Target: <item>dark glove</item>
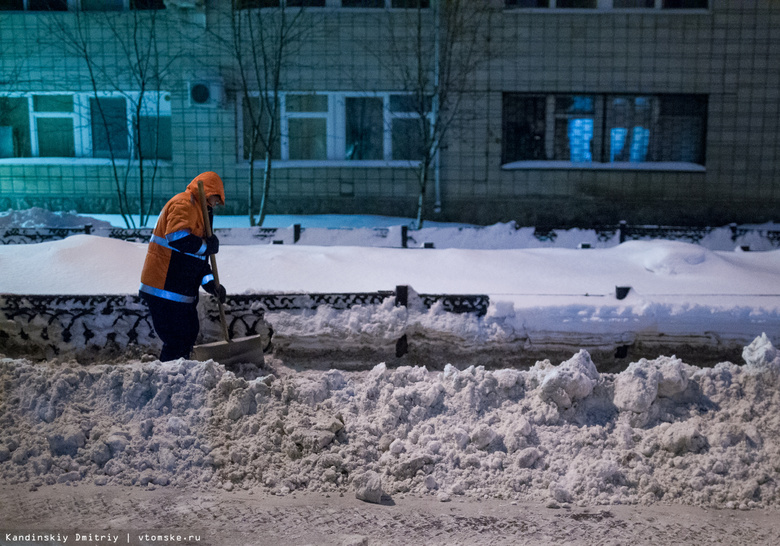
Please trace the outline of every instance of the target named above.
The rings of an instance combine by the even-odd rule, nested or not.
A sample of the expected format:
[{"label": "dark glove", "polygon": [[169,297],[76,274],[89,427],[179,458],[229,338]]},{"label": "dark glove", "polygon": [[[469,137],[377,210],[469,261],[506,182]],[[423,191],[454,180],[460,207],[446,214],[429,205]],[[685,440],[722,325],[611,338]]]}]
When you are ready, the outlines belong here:
[{"label": "dark glove", "polygon": [[212,280],[203,285],[204,290],[208,293],[218,297],[220,302],[223,303],[226,301],[226,290],[224,286],[220,284],[217,291],[217,286],[213,280]]},{"label": "dark glove", "polygon": [[213,234],[209,237],[205,237],[206,249],[206,255],[210,255],[218,253],[219,249],[219,240],[216,235]]}]

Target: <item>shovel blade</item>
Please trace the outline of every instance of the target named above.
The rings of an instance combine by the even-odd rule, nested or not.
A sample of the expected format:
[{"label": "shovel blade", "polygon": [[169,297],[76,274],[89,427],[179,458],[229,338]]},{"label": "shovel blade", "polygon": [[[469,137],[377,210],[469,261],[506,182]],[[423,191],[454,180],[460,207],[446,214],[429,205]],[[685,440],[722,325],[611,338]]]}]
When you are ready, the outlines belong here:
[{"label": "shovel blade", "polygon": [[251,363],[261,367],[264,362],[263,351],[267,343],[263,336],[259,335],[237,338],[230,341],[220,341],[194,346],[192,353],[192,359],[200,361],[212,360],[224,366],[234,364]]}]

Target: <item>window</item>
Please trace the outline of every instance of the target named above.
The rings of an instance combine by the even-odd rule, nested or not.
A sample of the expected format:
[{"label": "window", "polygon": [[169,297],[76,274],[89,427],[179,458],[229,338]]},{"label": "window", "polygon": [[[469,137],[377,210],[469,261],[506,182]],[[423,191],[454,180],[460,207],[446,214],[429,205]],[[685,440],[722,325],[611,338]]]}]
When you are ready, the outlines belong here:
[{"label": "window", "polygon": [[158,10],[165,9],[164,0],[0,0],[0,11],[74,11],[78,10],[87,11],[113,11],[136,10]]},{"label": "window", "polygon": [[503,97],[503,131],[502,160],[504,164],[521,161],[558,161],[576,163],[679,163],[705,165],[705,152],[707,97],[702,95],[622,95],[554,94],[550,95],[507,93]]},{"label": "window", "polygon": [[165,9],[165,4],[164,0],[129,0],[129,8],[133,10],[160,10]]},{"label": "window", "polygon": [[708,0],[663,0],[662,7],[666,9],[708,9]]},{"label": "window", "polygon": [[549,8],[549,0],[506,0],[505,5],[508,8]]},{"label": "window", "polygon": [[655,8],[655,0],[613,0],[613,8]]},{"label": "window", "polygon": [[75,141],[74,132],[75,122],[74,99],[73,95],[33,95],[33,117],[37,139],[35,143],[37,147],[37,155],[43,157],[75,157]]},{"label": "window", "polygon": [[695,9],[708,9],[709,0],[505,0],[505,8],[548,8],[571,9]]},{"label": "window", "polygon": [[31,11],[68,11],[68,0],[0,0],[0,11],[22,11],[26,10]]},{"label": "window", "polygon": [[650,97],[642,96],[631,97],[618,96],[608,98],[606,114],[606,127],[609,132],[607,145],[610,162],[642,162],[647,160],[650,131],[653,117],[653,102]]},{"label": "window", "polygon": [[84,11],[122,11],[126,8],[125,4],[125,0],[81,0],[81,9]]},{"label": "window", "polygon": [[90,117],[92,136],[92,149],[94,157],[116,157],[125,158],[129,157],[129,132],[127,120],[127,106],[125,98],[110,98],[90,98]]},{"label": "window", "polygon": [[278,8],[282,6],[291,7],[331,7],[354,8],[384,8],[405,9],[430,8],[430,0],[235,0],[234,9]]},{"label": "window", "polygon": [[326,0],[286,0],[286,5],[289,7],[326,7]]},{"label": "window", "polygon": [[383,98],[369,97],[347,97],[345,100],[346,146],[345,160],[358,160],[383,159]]},{"label": "window", "polygon": [[136,107],[141,97],[139,93],[116,94],[104,93],[97,97],[86,94],[18,94],[0,97],[0,158],[40,157],[57,158],[97,158],[170,159],[172,155],[170,105],[170,95],[166,93],[146,92],[138,110]]},{"label": "window", "polygon": [[280,0],[235,0],[234,9],[242,10],[243,9],[269,8],[276,7],[280,7]]},{"label": "window", "polygon": [[430,8],[430,0],[391,0],[391,8],[404,8],[408,9],[413,8]]},{"label": "window", "polygon": [[[421,132],[424,128],[418,109],[412,108],[414,102],[409,95],[385,93],[284,93],[280,97],[277,140],[272,151],[272,158],[284,161],[391,161],[395,160],[418,161],[423,157]],[[250,105],[255,116],[259,116],[259,97],[251,97],[249,102],[243,104],[242,150],[244,159],[249,159],[253,127],[251,122]],[[259,144],[254,157],[261,160],[264,156],[263,145]],[[269,119],[261,119],[260,127],[267,132]]]},{"label": "window", "polygon": [[429,117],[421,117],[421,113],[432,112],[432,100],[430,96],[423,97],[422,105],[413,95],[390,95],[391,131],[392,155],[395,160],[419,160],[425,156],[422,134],[429,132]]},{"label": "window", "polygon": [[[261,134],[256,141],[254,159],[263,159],[265,156],[265,150],[262,143],[269,141],[268,135],[270,119],[268,109],[261,109],[260,98],[256,96],[250,98],[242,103],[243,109],[242,113],[243,127],[243,158],[248,160],[250,157],[250,152],[253,138],[252,131],[257,129]],[[272,139],[271,157],[278,160],[281,156],[280,146],[281,138],[279,115],[277,107],[274,135],[270,138]],[[257,127],[253,127],[251,122],[253,115],[260,118]]]},{"label": "window", "polygon": [[67,11],[68,7],[68,3],[67,0],[27,0],[27,9],[33,11]]},{"label": "window", "polygon": [[557,0],[555,7],[560,8],[588,8],[593,9],[599,6],[597,0]]},{"label": "window", "polygon": [[385,8],[385,0],[341,0],[341,7],[346,8]]},{"label": "window", "polygon": [[291,94],[286,96],[286,103],[283,99],[283,107],[287,112],[281,124],[287,124],[287,130],[283,131],[288,159],[308,159],[315,160],[328,158],[327,151],[328,95],[297,95]]},{"label": "window", "polygon": [[27,157],[31,155],[29,98],[22,98],[4,97],[0,96],[0,158],[21,157]]}]

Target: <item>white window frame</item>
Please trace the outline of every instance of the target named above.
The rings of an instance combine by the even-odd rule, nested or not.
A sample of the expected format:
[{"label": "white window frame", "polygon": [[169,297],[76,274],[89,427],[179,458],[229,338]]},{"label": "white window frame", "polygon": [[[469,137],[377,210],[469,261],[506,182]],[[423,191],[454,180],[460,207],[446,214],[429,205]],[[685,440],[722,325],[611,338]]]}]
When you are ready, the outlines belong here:
[{"label": "white window frame", "polygon": [[[369,10],[373,11],[379,9],[407,10],[408,9],[417,9],[416,7],[408,8],[394,8],[392,5],[392,0],[384,0],[384,6],[375,8],[371,7],[345,7],[341,9],[350,10]],[[326,7],[334,7],[341,8],[342,4],[341,0],[326,0]],[[430,9],[430,1],[429,6],[421,9]]]},{"label": "white window frame", "polygon": [[[79,123],[79,117],[84,105],[82,98],[80,96],[69,93],[55,92],[36,92],[27,95],[30,124],[31,153],[32,157],[39,157],[40,150],[38,128],[37,120],[46,118],[49,119],[71,119],[73,124],[74,140],[74,159],[82,156],[87,140],[85,140],[83,128]],[[72,96],[73,100],[73,112],[37,112],[34,108],[34,100],[36,96]]]},{"label": "white window frame", "polygon": [[[1,94],[5,97],[16,98],[27,98],[28,108],[31,157],[0,158],[0,164],[13,163],[38,163],[55,164],[77,160],[81,163],[99,164],[110,163],[110,158],[92,158],[92,113],[90,109],[90,98],[124,98],[126,102],[129,158],[117,158],[116,162],[138,162],[134,158],[132,117],[135,113],[134,106],[141,96],[141,92],[107,92],[89,93],[67,92],[13,92]],[[69,118],[73,120],[74,140],[74,157],[41,157],[38,135],[37,120],[43,118]],[[171,93],[167,91],[145,91],[140,115],[171,117]],[[34,108],[34,96],[73,96],[73,112],[37,112]],[[144,161],[164,163],[170,160],[164,159],[150,158]]]},{"label": "white window frame", "polygon": [[[408,9],[418,9],[416,8],[395,8],[391,5],[393,0],[384,0],[384,6],[374,7],[342,7],[342,0],[325,0],[325,6],[308,7],[303,9],[324,9],[329,8],[351,10],[361,10],[374,11],[380,9],[405,10]],[[301,6],[296,6],[288,5],[288,0],[280,0],[280,7],[284,6],[288,9],[299,9]],[[421,9],[430,9],[430,2],[429,6]],[[279,9],[277,8],[262,8],[265,9]],[[258,9],[256,8],[244,8],[247,9]]]},{"label": "white window frame", "polygon": [[[405,160],[393,159],[392,140],[392,122],[396,119],[416,119],[420,116],[415,112],[393,112],[390,108],[390,96],[412,94],[403,92],[312,92],[291,91],[279,93],[280,111],[280,158],[273,161],[272,165],[276,168],[290,168],[319,166],[332,167],[336,166],[365,167],[413,167],[420,164],[422,160]],[[383,102],[383,159],[363,160],[345,159],[346,149],[346,98],[381,98]],[[289,159],[289,123],[290,119],[326,119],[326,159]],[[328,112],[287,112],[287,97],[291,95],[310,95],[327,96]],[[237,155],[239,163],[248,164],[248,160],[243,158],[244,140],[243,107],[240,103],[237,110],[242,122],[238,124],[239,129]],[[260,97],[260,92],[250,93],[250,97]],[[257,159],[254,164],[259,165],[263,160]],[[429,120],[432,114],[428,113]]]}]

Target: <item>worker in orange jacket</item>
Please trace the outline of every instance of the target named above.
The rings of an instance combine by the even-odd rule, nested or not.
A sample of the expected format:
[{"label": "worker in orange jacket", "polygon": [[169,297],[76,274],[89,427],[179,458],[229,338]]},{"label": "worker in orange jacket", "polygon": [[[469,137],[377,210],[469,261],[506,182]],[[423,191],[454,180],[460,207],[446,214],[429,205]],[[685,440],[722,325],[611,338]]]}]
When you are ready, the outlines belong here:
[{"label": "worker in orange jacket", "polygon": [[[177,194],[168,201],[161,212],[149,244],[141,276],[140,295],[149,307],[154,329],[163,344],[159,360],[166,361],[189,357],[199,331],[199,321],[197,311],[199,287],[225,302],[226,290],[221,284],[217,290],[208,260],[209,255],[218,253],[219,241],[216,235],[206,236],[205,221],[213,222],[213,207],[225,204],[224,184],[215,172],[204,172],[191,181],[184,192]],[[210,218],[204,218],[199,198],[198,179],[203,182]]]}]

